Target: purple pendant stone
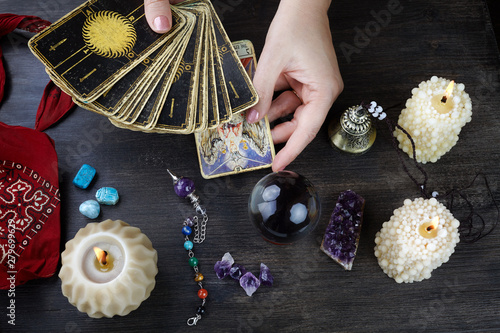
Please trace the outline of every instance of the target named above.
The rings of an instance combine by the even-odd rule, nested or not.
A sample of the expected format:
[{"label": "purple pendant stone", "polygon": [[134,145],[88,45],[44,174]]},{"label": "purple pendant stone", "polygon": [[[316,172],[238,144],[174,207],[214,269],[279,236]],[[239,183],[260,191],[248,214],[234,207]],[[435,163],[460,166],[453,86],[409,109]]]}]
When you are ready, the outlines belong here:
[{"label": "purple pendant stone", "polygon": [[321,245],[321,250],[347,270],[351,270],[358,246],[362,223],[365,200],[353,191],[348,190],[341,193],[338,199],[329,223],[326,229],[323,241]]},{"label": "purple pendant stone", "polygon": [[193,192],[194,192],[195,188],[194,183],[191,179],[182,177],[184,178],[177,179],[179,180],[174,184],[174,190],[176,194],[180,197],[184,198],[186,197]]}]

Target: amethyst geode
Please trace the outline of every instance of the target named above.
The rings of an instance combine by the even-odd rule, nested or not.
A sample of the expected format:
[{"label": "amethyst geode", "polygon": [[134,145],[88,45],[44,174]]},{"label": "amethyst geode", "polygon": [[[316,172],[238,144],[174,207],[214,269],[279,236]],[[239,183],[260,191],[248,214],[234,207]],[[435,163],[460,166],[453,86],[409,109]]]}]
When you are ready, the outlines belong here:
[{"label": "amethyst geode", "polygon": [[351,270],[358,246],[362,223],[363,212],[365,200],[353,191],[348,190],[341,193],[331,216],[330,221],[326,229],[322,244],[321,245],[321,250],[347,270]]}]

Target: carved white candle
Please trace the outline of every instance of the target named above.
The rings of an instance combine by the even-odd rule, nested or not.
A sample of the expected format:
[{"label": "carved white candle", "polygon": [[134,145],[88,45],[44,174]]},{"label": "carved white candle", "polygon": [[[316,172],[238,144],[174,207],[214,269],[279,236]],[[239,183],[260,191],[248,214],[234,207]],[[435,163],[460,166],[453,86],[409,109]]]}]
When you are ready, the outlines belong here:
[{"label": "carved white candle", "polygon": [[[430,80],[421,82],[418,87],[412,90],[412,97],[406,101],[406,108],[402,110],[397,123],[410,134],[415,144],[416,160],[422,163],[435,162],[446,153],[457,143],[459,134],[463,126],[471,121],[472,111],[471,97],[464,91],[465,87],[462,83],[452,86],[447,95],[446,88],[450,86],[451,81],[433,76]],[[398,129],[394,133],[399,142],[399,147],[413,159],[413,153],[411,143],[407,136]]]},{"label": "carved white candle", "polygon": [[[155,277],[158,271],[157,266],[157,253],[148,237],[137,228],[133,227],[122,221],[107,220],[100,223],[89,223],[86,227],[79,230],[73,239],[66,243],[66,248],[62,254],[62,267],[59,274],[62,282],[62,294],[67,297],[70,303],[93,318],[110,317],[117,315],[125,315],[136,309],[144,300],[148,298],[155,285]],[[103,260],[99,260],[96,255],[100,251],[104,253]]]}]

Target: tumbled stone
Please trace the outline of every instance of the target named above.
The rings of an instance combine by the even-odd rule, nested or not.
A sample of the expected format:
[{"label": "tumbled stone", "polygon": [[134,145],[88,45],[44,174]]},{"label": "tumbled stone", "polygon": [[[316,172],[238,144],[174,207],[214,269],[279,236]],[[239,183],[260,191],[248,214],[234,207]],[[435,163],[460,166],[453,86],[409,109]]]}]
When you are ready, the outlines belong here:
[{"label": "tumbled stone", "polygon": [[347,270],[351,270],[358,246],[362,223],[363,212],[365,200],[353,191],[348,190],[341,193],[331,216],[330,221],[326,229],[322,244],[321,245],[321,250]]},{"label": "tumbled stone", "polygon": [[88,188],[88,187],[92,181],[96,173],[96,170],[91,166],[87,164],[83,164],[82,166],[73,180],[73,184],[79,188],[84,189]]},{"label": "tumbled stone", "polygon": [[119,200],[119,196],[118,192],[115,188],[109,187],[101,187],[96,193],[96,197],[97,201],[101,204],[108,205],[115,205]]},{"label": "tumbled stone", "polygon": [[94,219],[98,217],[100,213],[100,206],[98,202],[94,200],[87,200],[80,205],[79,210],[83,215],[91,219]]}]

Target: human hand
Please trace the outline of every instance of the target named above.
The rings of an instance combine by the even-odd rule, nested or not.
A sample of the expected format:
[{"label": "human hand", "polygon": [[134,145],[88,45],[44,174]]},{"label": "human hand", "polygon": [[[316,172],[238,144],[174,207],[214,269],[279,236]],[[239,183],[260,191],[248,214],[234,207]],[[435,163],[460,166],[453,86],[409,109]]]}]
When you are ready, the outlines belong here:
[{"label": "human hand", "polygon": [[164,33],[170,30],[172,23],[172,17],[171,13],[170,4],[176,4],[184,0],[144,0],[144,6],[146,19],[148,23],[152,30],[158,33]]},{"label": "human hand", "polygon": [[[327,12],[330,0],[282,0],[269,29],[264,47],[260,57],[253,82],[260,99],[258,104],[247,112],[247,121],[255,123],[267,115],[271,122],[295,111],[293,118],[274,127],[272,131],[273,142],[278,143],[288,141],[276,156],[272,167],[273,171],[282,170],[297,157],[314,138],[320,129],[333,103],[343,89],[343,83],[339,70],[336,56],[333,46]],[[272,102],[273,91],[281,91],[291,89],[282,93]]]}]

